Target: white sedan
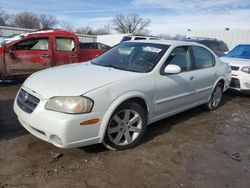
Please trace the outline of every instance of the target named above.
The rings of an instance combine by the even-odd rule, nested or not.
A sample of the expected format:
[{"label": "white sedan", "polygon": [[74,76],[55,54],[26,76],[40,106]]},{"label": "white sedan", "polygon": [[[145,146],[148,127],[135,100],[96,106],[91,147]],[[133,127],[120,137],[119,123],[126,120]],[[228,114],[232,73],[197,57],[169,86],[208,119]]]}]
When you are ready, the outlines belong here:
[{"label": "white sedan", "polygon": [[230,85],[230,88],[240,91],[245,92],[250,92],[250,44],[241,44],[232,49],[228,54],[221,58],[222,61],[227,63],[231,66],[232,72],[232,81]]},{"label": "white sedan", "polygon": [[199,105],[206,104],[211,111],[218,108],[224,91],[228,88],[231,78],[229,65],[221,62],[217,56],[208,48],[197,43],[170,41],[160,41],[124,42],[106,52],[90,62],[77,64],[73,64],[52,68],[35,73],[26,80],[18,93],[14,103],[14,110],[23,126],[31,133],[41,139],[51,143],[60,148],[68,148],[100,143],[111,149],[126,149],[139,144],[146,130],[146,126],[149,124]]}]

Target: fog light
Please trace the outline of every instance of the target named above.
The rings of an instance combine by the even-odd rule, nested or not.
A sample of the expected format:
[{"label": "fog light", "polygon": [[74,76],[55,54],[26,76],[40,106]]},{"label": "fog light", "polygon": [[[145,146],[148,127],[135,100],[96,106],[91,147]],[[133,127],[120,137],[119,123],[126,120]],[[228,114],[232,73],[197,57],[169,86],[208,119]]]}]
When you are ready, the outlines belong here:
[{"label": "fog light", "polygon": [[61,138],[56,135],[51,135],[50,138],[53,143],[60,145],[64,144],[63,143],[61,139]]}]

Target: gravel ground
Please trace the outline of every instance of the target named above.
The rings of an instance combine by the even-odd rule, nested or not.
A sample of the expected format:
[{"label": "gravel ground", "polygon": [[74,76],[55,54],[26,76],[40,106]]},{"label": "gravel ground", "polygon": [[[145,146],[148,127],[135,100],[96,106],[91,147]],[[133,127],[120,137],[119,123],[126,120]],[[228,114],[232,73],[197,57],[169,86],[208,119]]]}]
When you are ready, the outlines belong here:
[{"label": "gravel ground", "polygon": [[195,187],[199,188],[205,187],[209,188],[214,187],[250,188],[250,97],[230,91],[225,94],[222,107],[213,112],[208,112],[204,107],[198,107],[155,123],[149,126],[143,143],[135,148],[124,151],[108,151],[101,145],[97,145],[73,149],[59,149],[50,144],[40,140],[28,133],[19,123],[12,109],[14,98],[20,86],[19,84],[0,87],[0,187],[105,187],[164,187]]}]

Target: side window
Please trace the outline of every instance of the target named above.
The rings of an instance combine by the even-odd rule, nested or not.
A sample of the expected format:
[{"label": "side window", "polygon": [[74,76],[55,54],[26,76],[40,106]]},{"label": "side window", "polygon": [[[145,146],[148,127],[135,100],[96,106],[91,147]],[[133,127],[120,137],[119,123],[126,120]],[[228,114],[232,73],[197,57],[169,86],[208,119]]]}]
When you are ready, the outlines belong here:
[{"label": "side window", "polygon": [[142,37],[135,37],[134,40],[146,40],[146,38]]},{"label": "side window", "polygon": [[209,51],[204,48],[196,46],[194,46],[192,47],[195,61],[196,69],[200,69],[207,68],[211,67],[215,65],[215,61],[214,57]]},{"label": "side window", "polygon": [[16,44],[11,47],[12,50],[48,50],[49,42],[48,43],[49,39],[47,38],[31,38],[33,39],[28,39],[20,42]]},{"label": "side window", "polygon": [[100,43],[100,49],[105,50],[111,49],[110,48],[110,47],[104,44]]},{"label": "side window", "polygon": [[131,37],[126,36],[124,37],[123,38],[121,41],[122,42],[128,41],[132,39]]},{"label": "side window", "polygon": [[75,51],[75,46],[74,39],[72,38],[65,38],[59,37],[57,38],[56,39],[56,50],[59,51],[63,51],[70,52]]},{"label": "side window", "polygon": [[83,49],[92,49],[92,43],[80,43],[80,48]]},{"label": "side window", "polygon": [[193,69],[192,66],[192,62],[190,54],[189,49],[188,47],[176,47],[171,53],[167,60],[167,64],[172,64],[180,66],[182,72],[183,71],[189,71]]}]

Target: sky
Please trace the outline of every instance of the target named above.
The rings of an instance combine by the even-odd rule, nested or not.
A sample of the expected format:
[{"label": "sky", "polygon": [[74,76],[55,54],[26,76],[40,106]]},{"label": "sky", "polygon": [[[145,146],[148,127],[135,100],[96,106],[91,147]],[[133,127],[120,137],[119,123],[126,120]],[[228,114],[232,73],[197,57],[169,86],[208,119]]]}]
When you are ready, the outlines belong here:
[{"label": "sky", "polygon": [[96,29],[110,23],[113,17],[119,14],[125,15],[132,14],[138,14],[142,17],[151,19],[151,23],[149,29],[153,35],[164,34],[185,34],[189,28],[193,31],[208,30],[224,30],[225,28],[236,29],[250,29],[250,0],[98,0],[65,0],[67,1],[59,0],[0,0],[0,7],[9,13],[13,14],[24,11],[33,12],[37,14],[46,14],[56,16],[60,23],[70,23],[74,28],[90,26]]}]

